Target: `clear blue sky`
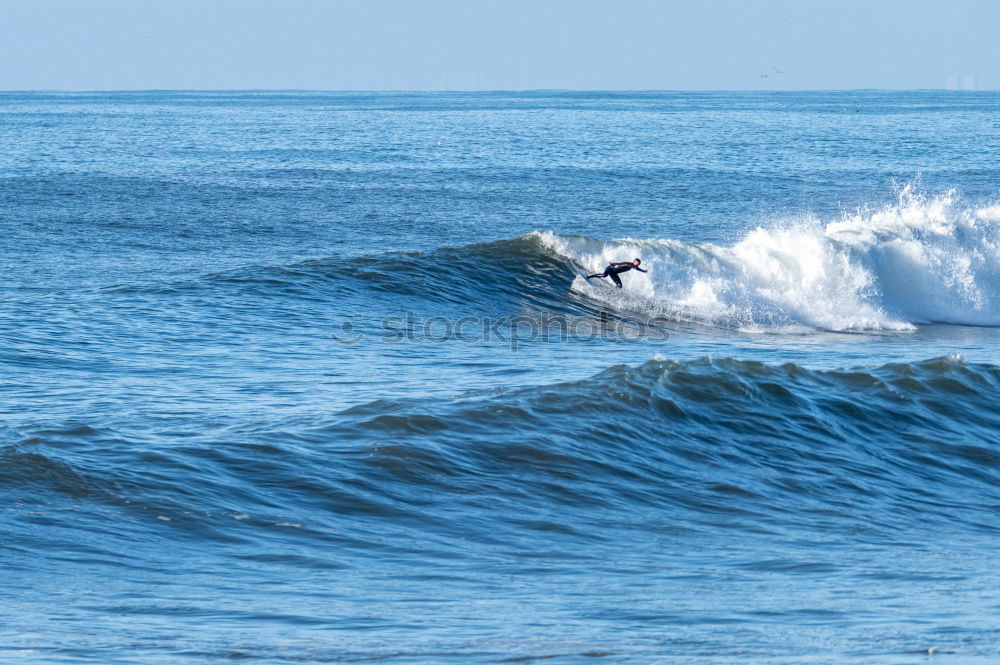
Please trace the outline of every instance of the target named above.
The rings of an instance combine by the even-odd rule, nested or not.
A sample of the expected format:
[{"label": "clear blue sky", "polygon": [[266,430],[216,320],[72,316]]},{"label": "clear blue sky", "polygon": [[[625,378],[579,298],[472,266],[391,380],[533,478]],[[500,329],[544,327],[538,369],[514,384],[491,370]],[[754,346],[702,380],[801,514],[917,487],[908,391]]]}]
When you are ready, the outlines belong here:
[{"label": "clear blue sky", "polygon": [[500,0],[0,0],[0,89],[354,89],[700,89],[943,88],[949,80],[960,87],[973,75],[977,89],[1000,89],[1000,0],[746,0]]}]

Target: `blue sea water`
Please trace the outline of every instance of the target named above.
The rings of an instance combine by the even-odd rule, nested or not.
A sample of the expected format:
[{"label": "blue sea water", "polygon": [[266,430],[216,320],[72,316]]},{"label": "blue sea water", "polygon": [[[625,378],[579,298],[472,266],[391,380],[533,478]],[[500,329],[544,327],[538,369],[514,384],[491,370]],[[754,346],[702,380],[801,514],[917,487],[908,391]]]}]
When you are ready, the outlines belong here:
[{"label": "blue sea water", "polygon": [[[0,307],[0,661],[16,663],[498,663],[994,663],[1000,661],[1000,332],[1000,92],[630,93],[338,93],[252,92],[0,93],[0,224],[4,275]],[[622,291],[577,277],[570,260],[591,272],[638,256],[649,273],[624,273]]]}]

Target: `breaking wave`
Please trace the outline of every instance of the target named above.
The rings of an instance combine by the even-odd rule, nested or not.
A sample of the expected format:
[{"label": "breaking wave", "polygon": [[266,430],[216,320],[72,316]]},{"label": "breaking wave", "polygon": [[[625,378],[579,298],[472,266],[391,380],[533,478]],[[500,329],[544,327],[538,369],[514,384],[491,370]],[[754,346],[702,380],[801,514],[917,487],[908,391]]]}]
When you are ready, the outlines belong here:
[{"label": "breaking wave", "polygon": [[596,272],[609,262],[641,257],[650,274],[629,273],[626,290],[620,292],[589,285],[578,276],[573,288],[620,309],[656,310],[665,316],[742,328],[816,328],[838,331],[867,330],[906,330],[924,322],[987,326],[1000,326],[1000,206],[963,208],[953,191],[933,198],[917,193],[909,186],[902,190],[896,205],[856,211],[828,224],[809,218],[749,232],[732,245],[693,244],[671,239],[628,239],[606,242],[594,239],[543,233],[537,235],[546,247]]}]

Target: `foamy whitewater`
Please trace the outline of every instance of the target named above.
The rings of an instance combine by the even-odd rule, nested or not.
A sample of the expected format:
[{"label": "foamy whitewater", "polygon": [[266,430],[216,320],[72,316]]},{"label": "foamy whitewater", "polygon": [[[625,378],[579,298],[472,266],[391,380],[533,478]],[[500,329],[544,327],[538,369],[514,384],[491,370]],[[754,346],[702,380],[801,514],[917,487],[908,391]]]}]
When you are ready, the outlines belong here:
[{"label": "foamy whitewater", "polygon": [[610,242],[545,233],[539,234],[545,245],[591,272],[600,272],[611,261],[640,256],[651,274],[632,277],[628,291],[614,292],[577,277],[573,287],[613,307],[656,313],[663,316],[751,330],[798,330],[804,327],[836,331],[911,330],[921,323],[1000,326],[1000,207],[962,207],[954,191],[929,198],[908,185],[900,192],[898,203],[873,210],[863,210],[826,223],[812,217],[752,229],[731,246],[687,243],[668,239],[626,239]]},{"label": "foamy whitewater", "polygon": [[[1000,482],[1000,94],[975,92],[697,93],[278,93],[236,92],[0,93],[0,213],[4,277],[0,306],[0,571],[0,661],[7,663],[419,663],[840,664],[996,664]],[[626,272],[621,290],[579,277],[570,261],[591,272],[638,256],[649,273]]]}]

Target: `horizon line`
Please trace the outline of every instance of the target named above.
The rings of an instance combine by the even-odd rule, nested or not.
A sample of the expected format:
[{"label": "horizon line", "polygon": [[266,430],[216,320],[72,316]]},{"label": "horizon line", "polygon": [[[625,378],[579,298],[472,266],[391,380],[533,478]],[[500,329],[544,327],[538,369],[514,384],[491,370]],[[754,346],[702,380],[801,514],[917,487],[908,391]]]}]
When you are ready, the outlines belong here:
[{"label": "horizon line", "polygon": [[531,88],[463,89],[459,88],[451,89],[388,88],[382,89],[324,88],[109,88],[105,89],[67,88],[10,88],[0,90],[0,94],[5,93],[119,93],[142,92],[261,92],[284,93],[499,93],[523,93],[546,92],[575,93],[654,93],[661,92],[684,93],[758,93],[767,92],[776,93],[793,92],[797,93],[824,92],[954,92],[958,93],[981,92],[998,92],[1000,89],[918,88],[811,88],[807,89],[735,88],[706,88],[700,89],[658,88]]}]

